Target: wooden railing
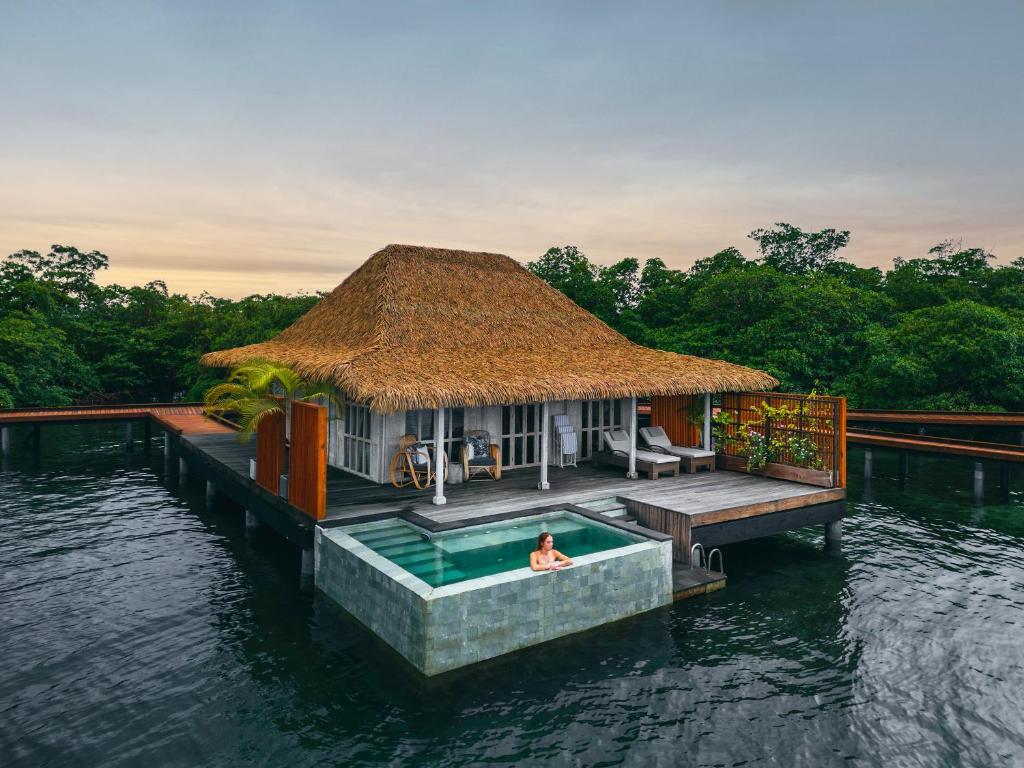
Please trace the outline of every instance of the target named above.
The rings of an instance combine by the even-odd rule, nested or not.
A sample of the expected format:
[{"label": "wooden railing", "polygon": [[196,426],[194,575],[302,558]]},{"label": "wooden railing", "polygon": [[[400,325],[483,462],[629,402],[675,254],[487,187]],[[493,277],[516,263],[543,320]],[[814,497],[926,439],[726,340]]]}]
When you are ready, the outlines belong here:
[{"label": "wooden railing", "polygon": [[[747,472],[749,441],[746,434],[750,430],[762,436],[771,448],[770,463],[761,471],[769,475],[829,487],[846,487],[846,405],[845,398],[787,393],[748,393],[724,393],[718,396],[719,405],[713,410],[720,426],[715,430],[726,439],[717,439],[715,449],[719,454],[719,466]],[[653,396],[650,407],[651,424],[663,427],[673,445],[700,446],[702,432],[704,395]]]}]

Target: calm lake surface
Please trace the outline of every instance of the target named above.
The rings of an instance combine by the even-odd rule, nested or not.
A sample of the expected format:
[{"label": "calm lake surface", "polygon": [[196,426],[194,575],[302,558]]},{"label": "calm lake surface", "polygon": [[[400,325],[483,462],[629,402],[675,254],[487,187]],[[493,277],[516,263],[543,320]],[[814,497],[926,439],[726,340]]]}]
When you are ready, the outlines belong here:
[{"label": "calm lake surface", "polygon": [[158,440],[151,455],[119,449],[123,426],[44,428],[40,460],[19,446],[0,472],[0,766],[392,765],[771,766],[995,766],[1024,764],[1024,478],[1015,472],[1010,500],[1000,501],[996,468],[990,467],[985,504],[974,504],[970,461],[911,458],[908,487],[899,489],[896,454],[876,452],[874,480],[864,483],[861,451],[850,452],[850,509],[842,555],[824,553],[819,528],[727,547],[728,589],[586,634],[550,644],[425,684],[328,601],[300,591],[298,552],[265,532],[247,541],[241,511],[224,501],[207,510],[200,478],[180,485],[175,465],[168,474]]}]

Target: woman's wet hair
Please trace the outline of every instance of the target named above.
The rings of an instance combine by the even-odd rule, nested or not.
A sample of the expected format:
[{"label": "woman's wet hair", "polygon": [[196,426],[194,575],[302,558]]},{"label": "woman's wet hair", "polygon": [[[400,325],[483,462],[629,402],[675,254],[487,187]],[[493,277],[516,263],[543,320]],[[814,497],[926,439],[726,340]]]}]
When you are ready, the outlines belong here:
[{"label": "woman's wet hair", "polygon": [[541,533],[538,537],[537,544],[537,551],[542,550],[545,541],[551,534],[546,531]]}]

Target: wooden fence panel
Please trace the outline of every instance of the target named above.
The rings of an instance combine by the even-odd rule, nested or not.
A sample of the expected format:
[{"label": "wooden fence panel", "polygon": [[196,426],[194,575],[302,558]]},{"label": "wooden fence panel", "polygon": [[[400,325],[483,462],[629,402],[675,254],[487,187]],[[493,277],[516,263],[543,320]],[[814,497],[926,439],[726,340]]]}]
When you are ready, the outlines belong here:
[{"label": "wooden fence panel", "polygon": [[281,413],[267,415],[261,420],[257,428],[256,439],[256,481],[258,485],[275,494],[280,493],[280,476],[285,470],[285,415]]},{"label": "wooden fence panel", "polygon": [[307,402],[292,402],[289,462],[288,499],[291,504],[317,520],[324,519],[326,511],[327,434],[328,413],[326,407]]},{"label": "wooden fence panel", "polygon": [[[745,425],[769,438],[781,438],[785,443],[790,437],[807,438],[813,442],[822,469],[832,474],[832,487],[846,487],[846,399],[841,397],[780,393],[743,393],[724,393],[721,397],[721,409],[731,414],[733,423],[725,429],[729,437],[737,437]],[[787,408],[794,414],[783,420],[765,419],[759,409],[764,405],[774,408]],[[786,447],[774,461],[781,464],[798,466],[791,451]],[[737,441],[729,439],[724,447],[724,453],[733,456],[741,456],[741,444]]]},{"label": "wooden fence panel", "polygon": [[662,427],[674,445],[699,446],[702,438],[701,427],[693,424],[690,420],[695,408],[699,408],[703,416],[703,395],[678,395],[676,396],[656,396],[651,398],[651,425]]}]

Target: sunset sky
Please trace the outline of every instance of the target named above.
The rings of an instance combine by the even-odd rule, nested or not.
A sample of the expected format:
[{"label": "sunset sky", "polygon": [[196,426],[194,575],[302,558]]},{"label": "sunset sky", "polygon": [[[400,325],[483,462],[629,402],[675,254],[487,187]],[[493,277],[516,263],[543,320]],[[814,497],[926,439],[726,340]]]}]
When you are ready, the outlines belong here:
[{"label": "sunset sky", "polygon": [[658,256],[679,269],[732,244],[752,256],[749,230],[784,220],[806,229],[843,228],[853,231],[846,257],[861,265],[889,265],[895,256],[917,256],[947,237],[992,250],[1005,262],[1024,254],[1024,2],[727,2],[695,3],[506,2],[328,3],[4,3],[0,11],[0,254],[62,243],[109,254],[111,267],[101,281],[128,284],[164,279],[172,290],[226,296],[330,289],[377,248],[396,242],[502,252],[527,262],[552,245],[574,243],[597,262]]}]

